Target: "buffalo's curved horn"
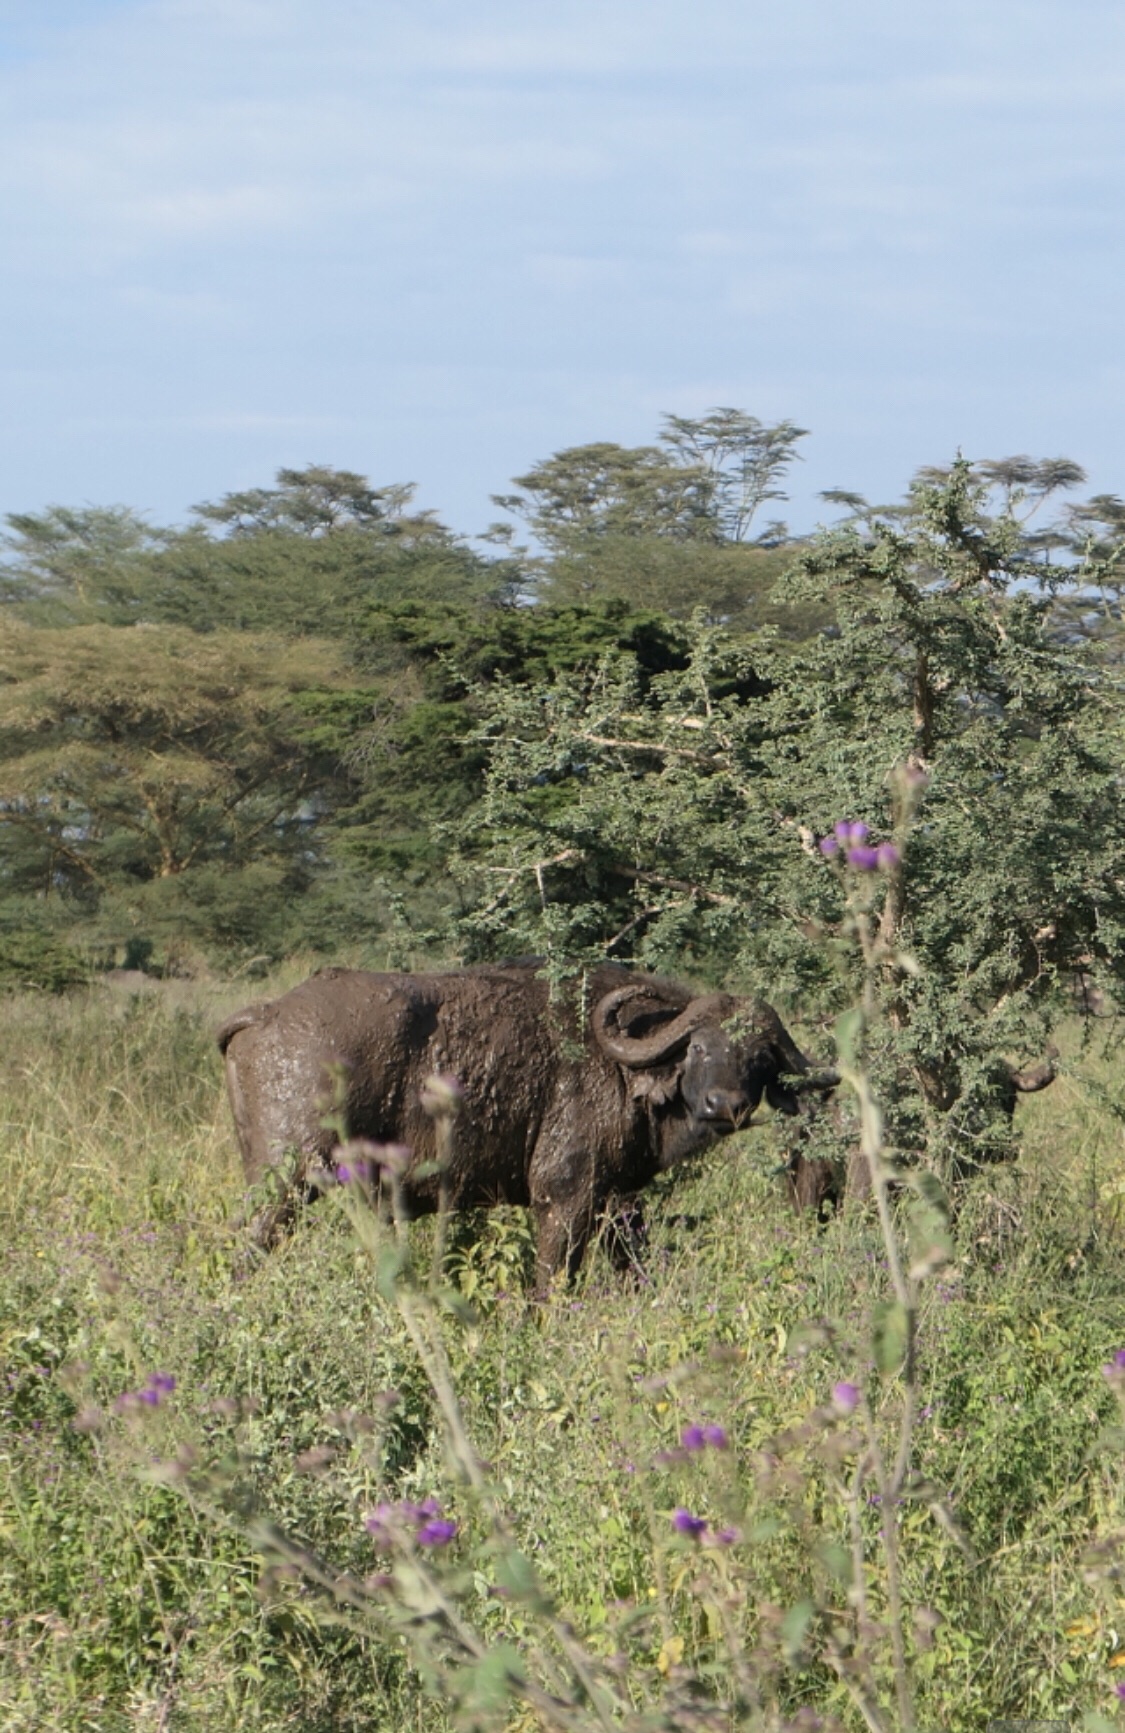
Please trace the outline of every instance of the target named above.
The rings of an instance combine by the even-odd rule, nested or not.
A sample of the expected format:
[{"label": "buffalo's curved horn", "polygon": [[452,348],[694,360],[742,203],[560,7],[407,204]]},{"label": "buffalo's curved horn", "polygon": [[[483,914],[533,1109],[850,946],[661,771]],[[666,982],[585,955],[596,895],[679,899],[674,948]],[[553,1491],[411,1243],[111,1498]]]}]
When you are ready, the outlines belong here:
[{"label": "buffalo's curved horn", "polygon": [[833,1068],[829,1068],[793,1077],[786,1086],[793,1095],[808,1093],[827,1093],[836,1089],[840,1083],[840,1073]]},{"label": "buffalo's curved horn", "polygon": [[733,1005],[728,995],[717,992],[694,999],[674,1018],[650,1034],[642,1037],[630,1037],[619,1027],[619,1013],[627,1003],[646,1000],[655,1008],[664,1003],[645,986],[634,983],[617,989],[602,998],[592,1012],[591,1025],[597,1043],[608,1056],[630,1068],[640,1068],[666,1058],[685,1042],[695,1029],[708,1022],[730,1015]]},{"label": "buffalo's curved horn", "polygon": [[1056,1061],[1058,1057],[1058,1049],[1052,1043],[1046,1050],[1045,1057],[1039,1064],[1025,1072],[1012,1071],[1012,1085],[1018,1093],[1032,1093],[1037,1092],[1049,1086],[1057,1076]]}]

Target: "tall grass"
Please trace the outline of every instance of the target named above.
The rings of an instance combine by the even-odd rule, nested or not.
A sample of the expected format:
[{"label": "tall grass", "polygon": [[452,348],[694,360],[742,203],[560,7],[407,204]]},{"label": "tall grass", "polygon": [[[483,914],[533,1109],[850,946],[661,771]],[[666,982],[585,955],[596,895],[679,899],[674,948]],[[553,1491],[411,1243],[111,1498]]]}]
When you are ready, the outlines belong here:
[{"label": "tall grass", "polygon": [[[0,1225],[6,1249],[0,1299],[4,1379],[0,1405],[0,1725],[17,1729],[189,1729],[531,1728],[541,1723],[525,1699],[438,1693],[403,1623],[326,1602],[285,1558],[279,1535],[360,1584],[386,1565],[362,1517],[381,1502],[437,1498],[462,1527],[438,1574],[484,1641],[562,1667],[557,1637],[535,1638],[535,1611],[509,1589],[480,1510],[451,1466],[438,1401],[390,1288],[375,1281],[341,1212],[325,1199],[277,1254],[246,1275],[237,1224],[242,1188],[210,1031],[240,990],[116,997],[107,993],[5,1000],[0,1075]],[[778,1153],[767,1128],[751,1131],[654,1191],[646,1277],[627,1284],[595,1255],[577,1287],[538,1312],[525,1301],[529,1232],[519,1211],[455,1222],[444,1267],[475,1305],[440,1312],[438,1326],[464,1419],[521,1556],[636,1723],[735,1726],[731,1678],[752,1661],[766,1691],[755,1726],[862,1726],[861,1714],[812,1637],[855,1616],[838,1550],[852,1540],[837,1484],[848,1425],[828,1413],[838,1380],[872,1392],[876,1421],[891,1397],[870,1364],[866,1319],[888,1290],[882,1238],[869,1215],[851,1208],[823,1228],[789,1214],[773,1174]],[[1125,1341],[1125,1162],[1115,1065],[1074,1040],[1065,1077],[1020,1107],[1025,1160],[981,1175],[960,1203],[954,1264],[924,1290],[916,1489],[902,1515],[903,1583],[920,1727],[977,1730],[991,1717],[1111,1715],[1125,1647],[1125,1604],[1103,1547],[1125,1524],[1113,1391],[1100,1368]],[[886,1618],[886,1583],[876,1506],[859,1513],[870,1621]],[[675,1532],[677,1507],[739,1532],[736,1544],[708,1547]],[[159,1370],[177,1385],[159,1405],[118,1402]],[[684,1452],[685,1426],[722,1426],[730,1448]],[[873,1633],[873,1687],[887,1687],[886,1643]],[[434,1228],[423,1222],[410,1232],[424,1266]]]}]

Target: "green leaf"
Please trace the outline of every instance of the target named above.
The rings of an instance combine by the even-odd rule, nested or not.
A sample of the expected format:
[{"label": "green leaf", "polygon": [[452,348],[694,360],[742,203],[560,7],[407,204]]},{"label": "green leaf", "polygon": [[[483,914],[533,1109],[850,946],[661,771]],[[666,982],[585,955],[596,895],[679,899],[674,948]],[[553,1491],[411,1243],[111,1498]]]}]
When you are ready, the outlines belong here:
[{"label": "green leaf", "polygon": [[855,1008],[838,1016],[835,1022],[834,1029],[836,1044],[839,1055],[847,1066],[852,1067],[856,1066],[858,1049],[864,1028],[864,1015],[861,1009]]},{"label": "green leaf", "polygon": [[851,1551],[841,1543],[834,1541],[822,1541],[815,1546],[817,1555],[834,1580],[845,1587],[850,1587],[853,1579],[853,1557]]},{"label": "green leaf", "polygon": [[911,1176],[910,1183],[916,1193],[907,1210],[911,1274],[916,1280],[935,1273],[952,1261],[954,1250],[948,1201],[939,1181],[930,1172]]},{"label": "green leaf", "polygon": [[817,1611],[812,1600],[804,1599],[789,1609],[782,1620],[781,1632],[788,1658],[792,1663],[796,1660],[803,1646],[806,1635]]},{"label": "green leaf", "polygon": [[456,1317],[461,1322],[470,1326],[479,1322],[479,1317],[475,1307],[471,1304],[467,1295],[461,1290],[449,1287],[442,1287],[437,1296],[443,1308]]},{"label": "green leaf", "polygon": [[518,1650],[512,1644],[501,1642],[495,1644],[481,1661],[466,1667],[463,1674],[466,1686],[463,1700],[480,1713],[497,1713],[502,1711],[527,1678],[524,1665]]},{"label": "green leaf", "polygon": [[504,1589],[509,1596],[536,1611],[547,1611],[552,1604],[542,1585],[533,1565],[522,1553],[515,1549],[509,1549],[500,1555],[496,1569],[496,1579],[498,1586]]},{"label": "green leaf", "polygon": [[892,1377],[901,1370],[906,1354],[909,1326],[909,1319],[906,1307],[898,1300],[879,1302],[875,1309],[873,1323],[873,1345],[876,1364],[883,1377]]},{"label": "green leaf", "polygon": [[382,1297],[391,1302],[395,1299],[397,1286],[407,1266],[408,1253],[396,1243],[384,1243],[377,1252],[375,1273],[377,1288]]}]

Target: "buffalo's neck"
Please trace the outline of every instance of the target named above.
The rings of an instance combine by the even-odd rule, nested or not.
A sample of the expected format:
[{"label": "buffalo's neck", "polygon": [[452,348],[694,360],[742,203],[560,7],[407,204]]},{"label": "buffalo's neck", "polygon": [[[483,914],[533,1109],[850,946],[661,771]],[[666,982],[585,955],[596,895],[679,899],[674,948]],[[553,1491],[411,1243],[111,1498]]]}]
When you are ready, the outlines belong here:
[{"label": "buffalo's neck", "polygon": [[714,1122],[702,1121],[683,1111],[655,1110],[653,1114],[653,1136],[660,1170],[666,1170],[692,1158],[711,1146],[733,1128]]}]

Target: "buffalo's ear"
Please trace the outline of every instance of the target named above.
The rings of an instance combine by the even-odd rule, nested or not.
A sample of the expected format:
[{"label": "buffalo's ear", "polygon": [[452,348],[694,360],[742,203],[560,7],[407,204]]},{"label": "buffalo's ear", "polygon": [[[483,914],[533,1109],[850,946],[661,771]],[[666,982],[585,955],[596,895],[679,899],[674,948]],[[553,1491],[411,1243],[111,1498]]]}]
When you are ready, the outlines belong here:
[{"label": "buffalo's ear", "polygon": [[644,1100],[654,1106],[662,1106],[673,1100],[679,1091],[679,1072],[662,1076],[649,1072],[643,1072],[633,1077],[631,1093],[634,1100]]},{"label": "buffalo's ear", "polygon": [[770,1082],[766,1084],[765,1089],[766,1100],[771,1108],[791,1117],[797,1115],[800,1110],[798,1099],[791,1091],[784,1089],[780,1084]]}]

